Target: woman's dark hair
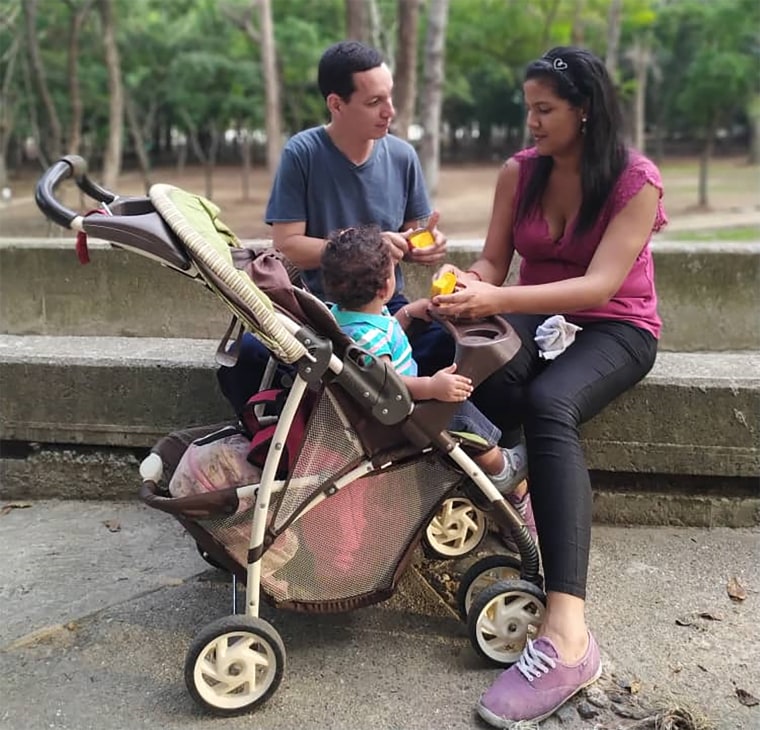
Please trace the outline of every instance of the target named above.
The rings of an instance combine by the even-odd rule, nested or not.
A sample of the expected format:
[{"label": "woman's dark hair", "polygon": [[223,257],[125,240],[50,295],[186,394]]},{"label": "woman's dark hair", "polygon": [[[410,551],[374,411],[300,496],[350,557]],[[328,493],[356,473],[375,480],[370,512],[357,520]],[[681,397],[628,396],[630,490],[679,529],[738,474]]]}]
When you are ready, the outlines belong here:
[{"label": "woman's dark hair", "polygon": [[356,310],[372,301],[388,279],[391,268],[391,255],[388,246],[382,238],[380,228],[375,225],[368,225],[335,232],[329,236],[321,258],[322,276],[326,292],[333,302],[343,309]]},{"label": "woman's dark hair", "polygon": [[376,68],[384,63],[384,59],[381,53],[375,49],[356,41],[341,41],[328,48],[321,57],[318,68],[318,83],[320,90],[325,100],[331,92],[339,95],[343,100],[348,101],[355,90],[353,74]]},{"label": "woman's dark hair", "polygon": [[[586,121],[583,130],[583,144],[581,164],[582,200],[575,229],[580,232],[592,228],[614,185],[627,164],[628,154],[624,140],[622,115],[616,91],[603,61],[587,50],[575,47],[555,47],[527,67],[524,77],[525,81],[534,79],[550,83],[558,96],[578,108],[583,108]],[[522,220],[538,208],[543,197],[553,165],[553,158],[539,155],[527,184],[516,214],[516,221]]]}]

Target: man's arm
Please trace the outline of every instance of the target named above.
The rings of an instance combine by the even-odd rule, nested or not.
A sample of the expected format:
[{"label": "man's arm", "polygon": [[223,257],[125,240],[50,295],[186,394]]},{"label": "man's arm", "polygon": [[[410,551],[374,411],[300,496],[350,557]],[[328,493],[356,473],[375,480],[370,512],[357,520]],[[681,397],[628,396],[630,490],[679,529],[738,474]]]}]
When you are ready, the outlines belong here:
[{"label": "man's arm", "polygon": [[315,269],[320,267],[322,253],[326,244],[326,240],[305,235],[306,221],[278,223],[272,223],[273,241],[275,248],[288,258],[294,265],[303,270]]}]

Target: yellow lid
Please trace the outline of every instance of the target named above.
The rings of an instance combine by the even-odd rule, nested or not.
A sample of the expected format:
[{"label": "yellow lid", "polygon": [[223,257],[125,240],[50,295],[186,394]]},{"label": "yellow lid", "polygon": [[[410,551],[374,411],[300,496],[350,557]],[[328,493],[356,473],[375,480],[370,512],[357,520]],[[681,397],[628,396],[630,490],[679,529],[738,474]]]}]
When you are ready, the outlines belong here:
[{"label": "yellow lid", "polygon": [[455,289],[457,280],[455,273],[448,271],[441,276],[433,280],[431,288],[431,297],[438,295],[444,295],[453,293]]},{"label": "yellow lid", "polygon": [[411,234],[409,238],[409,243],[416,248],[425,248],[434,245],[435,239],[431,231],[427,229],[422,229]]}]

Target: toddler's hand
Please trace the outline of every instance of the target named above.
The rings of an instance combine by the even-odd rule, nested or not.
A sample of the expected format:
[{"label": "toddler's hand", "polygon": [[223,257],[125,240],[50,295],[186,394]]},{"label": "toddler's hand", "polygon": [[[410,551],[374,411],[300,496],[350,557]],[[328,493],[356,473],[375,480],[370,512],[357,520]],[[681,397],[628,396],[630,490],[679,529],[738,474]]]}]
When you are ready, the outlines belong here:
[{"label": "toddler's hand", "polygon": [[471,380],[467,377],[455,374],[456,368],[456,364],[452,364],[446,368],[441,369],[431,377],[431,394],[434,399],[449,402],[461,402],[467,400],[472,393],[473,389]]}]

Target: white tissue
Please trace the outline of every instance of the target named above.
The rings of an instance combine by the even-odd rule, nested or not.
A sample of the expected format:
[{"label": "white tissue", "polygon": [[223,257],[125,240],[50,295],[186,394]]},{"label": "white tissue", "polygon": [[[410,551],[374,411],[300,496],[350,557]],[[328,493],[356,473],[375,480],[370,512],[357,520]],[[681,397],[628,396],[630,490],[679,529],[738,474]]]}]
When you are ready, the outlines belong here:
[{"label": "white tissue", "polygon": [[583,328],[566,321],[563,315],[553,315],[538,326],[534,339],[539,349],[539,356],[548,360],[553,360],[561,354],[574,342],[576,333]]}]

